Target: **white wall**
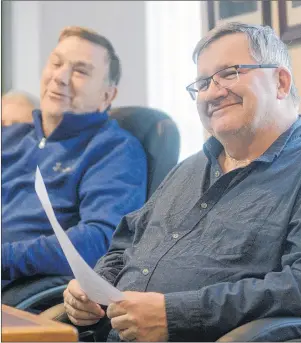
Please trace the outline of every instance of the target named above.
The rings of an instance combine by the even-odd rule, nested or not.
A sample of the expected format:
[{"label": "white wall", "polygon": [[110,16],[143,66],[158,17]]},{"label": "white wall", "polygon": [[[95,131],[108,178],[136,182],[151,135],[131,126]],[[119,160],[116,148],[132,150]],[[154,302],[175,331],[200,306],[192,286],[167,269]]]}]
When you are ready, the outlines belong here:
[{"label": "white wall", "polygon": [[181,137],[180,160],[182,160],[202,149],[203,141],[203,128],[198,115],[196,104],[191,98],[185,88],[189,84],[195,80],[197,70],[192,58],[192,54],[195,47],[202,34],[201,21],[201,1],[147,1],[147,41],[149,105],[165,111],[172,117],[178,126]]},{"label": "white wall", "polygon": [[84,26],[93,29],[107,37],[113,44],[122,62],[123,69],[118,98],[113,102],[115,106],[137,105],[155,107],[168,113],[175,121],[179,128],[181,136],[181,149],[180,156],[181,160],[202,149],[203,137],[203,130],[195,106],[185,89],[186,85],[194,80],[196,72],[196,68],[191,59],[191,54],[202,33],[200,18],[201,6],[200,1],[12,1],[11,44],[12,56],[11,61],[4,61],[4,68],[11,69],[12,79],[12,89],[25,90],[39,96],[40,75],[49,54],[56,44],[60,32],[65,26],[74,25]]},{"label": "white wall", "polygon": [[11,1],[11,13],[12,17],[11,26],[11,51],[12,57],[11,61],[5,61],[5,64],[8,64],[11,70],[11,85],[13,89],[24,90],[38,96],[40,79],[39,73],[40,57],[40,44],[39,40],[40,36],[39,18],[40,20],[39,11],[40,9],[39,2],[31,1]]},{"label": "white wall", "polygon": [[56,44],[59,33],[65,26],[74,25],[86,26],[106,36],[113,44],[124,68],[119,90],[119,94],[115,102],[115,106],[124,105],[146,105],[147,101],[145,30],[145,1],[140,1],[12,1],[12,53],[13,57],[11,62],[12,78],[12,88],[29,91],[39,96],[39,82],[41,71],[50,52]]},{"label": "white wall", "polygon": [[[1,2],[0,12],[1,10],[1,47],[4,47],[1,50],[1,57],[0,55],[1,62],[6,61],[11,61],[12,57],[11,50],[11,37],[12,31],[11,33],[12,26],[11,17],[11,3],[7,1]],[[5,65],[1,64],[2,68],[1,69],[1,93],[7,92],[11,87],[11,66],[8,62]]]}]

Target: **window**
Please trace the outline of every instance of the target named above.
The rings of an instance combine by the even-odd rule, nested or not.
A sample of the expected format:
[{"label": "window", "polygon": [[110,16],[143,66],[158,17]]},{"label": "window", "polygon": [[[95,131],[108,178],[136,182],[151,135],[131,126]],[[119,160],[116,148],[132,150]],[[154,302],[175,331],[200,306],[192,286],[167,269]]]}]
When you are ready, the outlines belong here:
[{"label": "window", "polygon": [[181,136],[181,142],[180,161],[202,149],[204,131],[197,112],[196,105],[191,99],[185,88],[190,83],[196,78],[196,66],[192,60],[192,54],[195,47],[201,36],[201,8],[200,1],[146,1],[147,37],[148,94],[148,105],[165,111],[177,123]]}]

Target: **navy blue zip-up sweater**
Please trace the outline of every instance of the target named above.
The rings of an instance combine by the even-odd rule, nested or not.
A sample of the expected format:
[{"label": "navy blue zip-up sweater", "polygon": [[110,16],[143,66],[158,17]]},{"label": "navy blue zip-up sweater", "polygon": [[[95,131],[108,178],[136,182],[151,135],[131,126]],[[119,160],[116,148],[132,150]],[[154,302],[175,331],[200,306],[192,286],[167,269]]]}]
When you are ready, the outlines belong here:
[{"label": "navy blue zip-up sweater", "polygon": [[115,120],[111,120],[106,112],[77,115],[65,113],[62,122],[46,140],[43,135],[41,113],[36,109],[33,113],[34,124],[16,124],[2,129],[2,280],[13,280],[23,276],[40,274],[73,275],[34,189],[35,173],[38,164],[44,180],[57,218],[78,251],[90,266],[94,266],[97,261],[108,249],[114,229],[124,215],[141,207],[146,197],[147,170],[145,153],[138,140],[126,131],[120,128]]}]

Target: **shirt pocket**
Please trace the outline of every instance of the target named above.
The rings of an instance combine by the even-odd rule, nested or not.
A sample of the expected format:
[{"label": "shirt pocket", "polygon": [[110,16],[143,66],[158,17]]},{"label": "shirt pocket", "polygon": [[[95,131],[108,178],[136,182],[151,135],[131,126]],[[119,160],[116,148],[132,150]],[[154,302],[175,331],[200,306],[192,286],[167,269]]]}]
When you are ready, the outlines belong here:
[{"label": "shirt pocket", "polygon": [[249,205],[251,204],[241,204],[236,207],[235,212],[230,209],[213,214],[212,215],[212,219],[207,228],[203,233],[202,237],[203,245],[203,253],[211,257],[228,257],[232,260],[236,258],[239,259],[244,255],[248,255],[253,249],[257,238],[259,239],[261,230],[264,226],[268,217],[272,210],[272,206],[262,206],[258,204]]}]

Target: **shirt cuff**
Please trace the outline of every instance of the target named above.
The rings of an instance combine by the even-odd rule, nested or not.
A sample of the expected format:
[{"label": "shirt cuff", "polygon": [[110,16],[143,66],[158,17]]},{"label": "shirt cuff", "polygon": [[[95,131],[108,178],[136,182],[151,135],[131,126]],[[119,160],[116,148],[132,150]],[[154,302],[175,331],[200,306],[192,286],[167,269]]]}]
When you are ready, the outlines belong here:
[{"label": "shirt cuff", "polygon": [[201,316],[200,312],[199,303],[198,291],[192,291],[188,292],[183,292],[171,293],[165,294],[165,303],[167,319],[168,329],[168,341],[199,341],[201,337]]}]

